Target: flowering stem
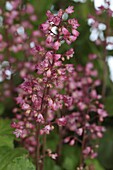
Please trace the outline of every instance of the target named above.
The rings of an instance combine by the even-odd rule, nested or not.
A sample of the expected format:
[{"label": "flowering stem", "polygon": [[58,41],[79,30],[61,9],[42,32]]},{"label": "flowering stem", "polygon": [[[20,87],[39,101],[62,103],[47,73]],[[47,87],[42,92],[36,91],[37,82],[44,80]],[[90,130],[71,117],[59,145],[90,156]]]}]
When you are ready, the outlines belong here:
[{"label": "flowering stem", "polygon": [[[63,131],[62,126],[59,126],[59,139],[58,152],[58,163],[59,161],[61,156],[62,148],[62,129]],[[59,112],[58,117],[59,119],[63,113],[61,112]]]},{"label": "flowering stem", "polygon": [[[42,152],[42,161],[40,170],[43,170],[44,168],[45,152],[46,152],[46,132],[43,137],[43,141]],[[44,110],[44,117],[46,123],[47,115],[47,110],[48,106],[46,102],[45,105],[46,103],[46,106]],[[47,84],[44,91],[43,99],[42,102],[44,99],[45,95],[47,95],[49,91],[49,87],[47,87]],[[48,80],[47,83],[48,85]],[[44,104],[44,103],[43,102],[43,104]]]},{"label": "flowering stem", "polygon": [[42,158],[41,170],[45,169],[44,168],[44,163],[45,157],[46,145],[46,134],[44,134],[43,141],[43,145]]},{"label": "flowering stem", "polygon": [[81,150],[81,154],[80,163],[80,167],[83,168],[85,167],[84,160],[83,150],[84,150],[86,142],[86,129],[85,125],[86,123],[86,119],[84,113],[83,114],[84,121],[83,126],[83,137]]},{"label": "flowering stem", "polygon": [[37,139],[37,143],[36,154],[36,170],[39,170],[39,166],[40,154],[40,137],[39,139],[40,135],[40,123],[37,127],[37,135],[36,133],[37,137],[36,135]]},{"label": "flowering stem", "polygon": [[62,127],[59,127],[59,139],[60,137],[59,141],[58,154],[58,155],[60,159],[62,148]]},{"label": "flowering stem", "polygon": [[86,140],[85,135],[85,128],[83,131],[83,137],[82,148],[81,153],[80,166],[81,167],[83,168],[84,166],[84,160],[83,151],[85,147],[85,142],[86,142],[85,138]]},{"label": "flowering stem", "polygon": [[[37,145],[36,158],[36,170],[40,170],[38,169],[43,170],[43,159],[44,159],[42,156],[42,161],[40,166],[39,167],[40,153],[40,146],[38,145],[40,145],[39,141],[40,131],[40,123],[37,127]],[[45,98],[46,90],[46,86],[44,89],[41,105],[41,112],[43,112],[44,96]],[[44,133],[44,138],[43,147],[43,151],[42,151],[44,158],[45,156],[45,151],[46,137]]]}]

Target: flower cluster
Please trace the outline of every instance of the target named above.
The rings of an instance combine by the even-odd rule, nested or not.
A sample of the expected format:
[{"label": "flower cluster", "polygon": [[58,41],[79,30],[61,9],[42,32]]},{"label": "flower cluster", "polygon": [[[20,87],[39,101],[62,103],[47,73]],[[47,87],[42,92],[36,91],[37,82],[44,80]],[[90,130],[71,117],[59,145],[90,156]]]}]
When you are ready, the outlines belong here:
[{"label": "flower cluster", "polygon": [[[0,85],[1,86],[0,88],[4,89],[6,83],[8,87],[9,85],[10,84],[6,81],[7,79],[11,81],[12,76],[18,74],[19,72],[19,76],[23,78],[28,74],[34,70],[35,70],[35,64],[38,59],[34,57],[34,58],[30,59],[30,55],[32,54],[31,49],[31,48],[35,46],[35,43],[38,44],[38,40],[37,38],[42,36],[40,31],[38,30],[34,30],[33,24],[36,22],[37,18],[34,8],[30,3],[22,4],[24,3],[20,0],[16,0],[18,1],[11,0],[13,1],[8,1],[4,2],[4,6],[2,10],[2,8],[0,8],[0,62],[2,63],[0,67],[0,82],[4,82]],[[8,62],[9,63],[10,69],[5,70],[4,63]],[[1,99],[2,97],[4,101],[6,90],[2,90],[4,93],[1,94]],[[11,91],[12,87],[9,87],[9,94],[14,93]]]},{"label": "flower cluster", "polygon": [[[44,136],[54,129],[54,123],[60,126],[64,126],[66,124],[65,119],[61,115],[60,119],[57,114],[58,111],[63,109],[63,107],[70,107],[72,103],[72,98],[66,94],[62,94],[62,89],[64,86],[67,76],[67,72],[73,73],[73,70],[68,63],[66,66],[63,62],[66,58],[68,59],[73,56],[74,52],[73,49],[69,49],[65,54],[56,53],[61,45],[63,40],[68,44],[72,43],[76,39],[79,34],[77,30],[76,30],[79,25],[76,19],[69,19],[66,21],[64,21],[63,16],[65,14],[70,14],[75,11],[73,11],[73,7],[69,7],[64,11],[59,9],[58,15],[53,15],[49,10],[47,13],[48,21],[40,26],[46,36],[46,42],[44,46],[38,45],[32,49],[35,55],[39,57],[38,63],[36,64],[35,69],[36,72],[35,75],[27,76],[24,81],[17,90],[19,95],[16,100],[19,105],[21,109],[15,107],[14,112],[16,112],[16,120],[12,123],[12,127],[16,129],[14,133],[16,136],[21,138],[25,146],[30,152],[30,153],[34,153],[36,149],[37,145],[37,134]],[[57,34],[50,33],[54,24],[57,29]],[[53,40],[48,42],[48,37]],[[22,114],[21,112],[22,109]]]},{"label": "flower cluster", "polygon": [[[61,10],[60,9],[57,15],[52,14],[50,11],[47,11],[47,21],[43,24],[41,26],[42,31],[46,34],[47,38],[46,39],[46,46],[47,46],[55,50],[58,50],[61,45],[62,42],[63,44],[63,41],[70,45],[70,44],[76,40],[79,34],[80,33],[76,30],[79,25],[77,20],[75,18],[73,19],[67,19],[69,14],[73,13],[74,11],[72,6],[69,6],[65,11]],[[71,29],[71,32],[68,30]]]},{"label": "flower cluster", "polygon": [[[2,37],[3,40],[1,45],[1,49],[2,51],[6,49],[4,48],[7,47],[9,52],[17,53],[21,51],[25,51],[26,54],[28,49],[29,51],[29,47],[31,39],[30,35],[28,35],[26,29],[30,31],[32,31],[33,28],[32,23],[33,22],[37,20],[37,17],[34,12],[34,8],[31,4],[27,3],[26,5],[22,5],[22,1],[18,0],[16,2],[14,1],[6,1],[4,9],[6,10],[4,10],[0,9],[0,16],[2,17],[3,21],[2,26],[1,24],[1,29],[3,29],[4,33],[4,37]],[[32,38],[36,40],[36,36],[38,36],[39,32],[37,31],[33,31],[32,34]],[[22,19],[25,17],[27,19]],[[5,37],[7,33],[7,35],[9,36]]]},{"label": "flower cluster", "polygon": [[[85,67],[78,65],[73,71],[73,76],[69,73],[66,85],[66,93],[72,96],[72,103],[70,109],[69,107],[70,114],[65,117],[66,119],[66,130],[69,130],[74,133],[72,135],[65,138],[64,141],[66,143],[70,143],[68,144],[73,145],[77,142],[79,142],[83,145],[82,150],[84,157],[89,157],[94,158],[97,154],[93,148],[92,143],[93,140],[98,138],[102,138],[105,128],[101,126],[100,122],[101,123],[107,115],[107,113],[104,108],[104,105],[100,102],[101,96],[97,94],[97,92],[96,88],[100,85],[100,81],[97,78],[97,72],[94,68],[93,64],[90,60],[89,64],[88,62]],[[88,56],[92,59],[94,58],[94,55],[92,55]]]}]

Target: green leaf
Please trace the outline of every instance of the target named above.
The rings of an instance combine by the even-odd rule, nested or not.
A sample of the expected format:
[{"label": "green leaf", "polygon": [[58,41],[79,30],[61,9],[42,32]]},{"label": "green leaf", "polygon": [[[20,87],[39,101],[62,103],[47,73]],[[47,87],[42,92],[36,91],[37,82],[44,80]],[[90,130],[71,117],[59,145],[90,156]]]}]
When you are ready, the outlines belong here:
[{"label": "green leaf", "polygon": [[86,165],[89,167],[91,167],[96,170],[104,170],[104,168],[102,167],[97,159],[88,159],[90,160],[86,160]]},{"label": "green leaf", "polygon": [[10,120],[8,119],[1,119],[0,122],[0,147],[3,146],[7,146],[11,148],[15,147],[14,146],[13,142],[14,140],[14,136],[12,130],[12,128],[10,126]]},{"label": "green leaf", "polygon": [[61,168],[59,166],[55,165],[53,170],[61,170]]},{"label": "green leaf", "polygon": [[50,134],[50,135],[47,136],[47,145],[46,143],[47,147],[48,148],[52,150],[52,151],[56,151],[56,149],[58,145],[59,141],[59,137],[56,131],[56,128],[54,132],[53,130]]},{"label": "green leaf", "polygon": [[25,156],[21,157],[18,157],[13,160],[8,166],[6,170],[35,170],[35,166],[32,164],[33,163],[28,160],[30,159],[25,158]]},{"label": "green leaf", "polygon": [[53,158],[47,157],[46,157],[44,161],[44,170],[61,170],[61,168],[57,165],[56,164],[55,160],[51,159]]},{"label": "green leaf", "polygon": [[51,170],[49,169],[53,170],[55,165],[54,159],[53,161],[51,158],[47,157],[45,159],[44,166],[44,170]]},{"label": "green leaf", "polygon": [[0,147],[3,146],[7,146],[11,148],[15,147],[14,146],[13,141],[14,138],[12,137],[5,136],[0,136]]},{"label": "green leaf", "polygon": [[77,147],[72,147],[68,145],[65,145],[63,148],[63,154],[64,158],[63,163],[63,168],[66,170],[74,170],[75,168],[76,167],[77,167],[79,162],[80,156],[80,149]]},{"label": "green leaf", "polygon": [[4,136],[15,136],[13,134],[13,130],[10,125],[11,123],[12,122],[8,119],[0,119],[0,136],[4,135],[2,136],[6,135]]},{"label": "green leaf", "polygon": [[107,129],[107,130],[100,142],[99,152],[98,155],[98,159],[99,161],[105,169],[110,169],[112,170],[113,168],[113,130],[112,128],[110,129],[111,128]]},{"label": "green leaf", "polygon": [[12,161],[17,157],[27,154],[26,150],[22,148],[10,149],[12,148],[8,147],[4,146],[6,147],[0,147],[0,170],[6,170],[7,167],[11,162]]}]

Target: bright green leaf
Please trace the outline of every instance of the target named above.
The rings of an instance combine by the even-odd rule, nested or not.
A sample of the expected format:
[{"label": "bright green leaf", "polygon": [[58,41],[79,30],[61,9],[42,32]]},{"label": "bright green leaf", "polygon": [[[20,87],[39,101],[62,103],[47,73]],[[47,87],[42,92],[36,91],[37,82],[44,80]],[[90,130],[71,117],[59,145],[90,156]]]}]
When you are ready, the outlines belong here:
[{"label": "bright green leaf", "polygon": [[6,135],[11,136],[13,136],[13,130],[10,125],[11,123],[12,122],[8,119],[0,119],[0,136],[4,135],[3,136],[5,135],[6,137]]},{"label": "bright green leaf", "polygon": [[17,157],[27,154],[26,150],[21,148],[12,149],[8,147],[4,146],[6,147],[0,147],[0,170],[6,170],[7,167],[11,162],[12,161]]},{"label": "bright green leaf", "polygon": [[3,146],[7,146],[13,148],[14,146],[13,141],[13,137],[4,136],[0,136],[0,147]]},{"label": "bright green leaf", "polygon": [[35,170],[35,166],[31,163],[33,162],[28,161],[30,160],[24,157],[26,156],[22,157],[18,157],[13,160],[8,166],[6,170]]},{"label": "bright green leaf", "polygon": [[8,119],[1,119],[0,122],[0,147],[3,146],[7,146],[13,148],[14,144],[13,145],[14,137],[13,132],[11,127],[10,124],[10,120]]}]

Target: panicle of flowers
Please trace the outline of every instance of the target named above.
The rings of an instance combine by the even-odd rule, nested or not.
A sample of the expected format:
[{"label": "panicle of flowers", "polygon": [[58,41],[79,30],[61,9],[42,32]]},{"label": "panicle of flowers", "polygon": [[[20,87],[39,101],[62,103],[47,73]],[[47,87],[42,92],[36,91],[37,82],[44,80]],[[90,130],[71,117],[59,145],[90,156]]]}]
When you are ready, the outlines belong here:
[{"label": "panicle of flowers", "polygon": [[82,146],[82,152],[84,159],[88,157],[89,157],[93,158],[97,156],[96,149],[97,145],[92,145],[92,141],[98,138],[102,138],[105,129],[101,124],[104,120],[107,115],[107,113],[105,109],[103,104],[101,102],[101,95],[98,95],[96,88],[100,85],[100,80],[98,79],[97,70],[95,70],[92,61],[95,58],[93,54],[88,57],[92,59],[87,63],[85,67],[78,65],[73,71],[73,77],[69,72],[68,78],[66,82],[66,93],[72,96],[72,103],[70,107],[68,107],[70,114],[69,114],[65,117],[66,121],[65,131],[69,130],[69,131],[73,132],[73,134],[64,138],[64,142],[73,145],[77,142],[80,142]]},{"label": "panicle of flowers", "polygon": [[[66,58],[68,59],[73,56],[74,52],[72,48],[63,54],[58,52],[59,48],[62,44],[63,39],[68,44],[69,44],[76,40],[79,34],[77,30],[79,25],[76,19],[69,19],[66,21],[63,20],[64,13],[70,14],[74,12],[73,7],[69,6],[65,11],[59,9],[58,14],[54,15],[49,11],[47,11],[47,21],[41,25],[41,29],[46,37],[46,43],[43,45],[37,45],[32,49],[35,57],[38,57],[38,61],[35,66],[35,71],[34,75],[30,75],[25,77],[24,81],[17,90],[19,94],[16,99],[17,103],[21,107],[14,109],[15,115],[16,117],[11,126],[16,129],[14,133],[16,136],[21,138],[25,146],[29,151],[31,153],[35,153],[37,145],[37,126],[40,127],[39,131],[39,135],[45,136],[49,134],[54,128],[54,124],[57,124],[59,126],[65,126],[66,122],[65,117],[61,116],[60,118],[57,113],[64,107],[70,107],[72,103],[72,97],[66,94],[62,94],[62,90],[67,79],[67,72],[73,73],[73,68],[68,64],[65,65],[63,62]],[[52,31],[54,25],[58,32],[55,35]],[[48,154],[54,159],[57,155]],[[48,37],[52,37],[52,41],[48,42]]]},{"label": "panicle of flowers", "polygon": [[[67,43],[68,44],[70,44],[76,40],[79,34],[78,30],[77,32],[77,27],[79,26],[78,22],[75,18],[71,19],[69,19],[65,20],[64,15],[69,15],[74,12],[73,6],[69,6],[66,10],[63,11],[62,9],[58,11],[58,13],[57,14],[53,14],[49,11],[47,11],[47,21],[43,24],[41,26],[42,31],[46,34],[46,46],[47,46],[51,48],[51,46],[54,50],[58,50],[63,42],[63,41]],[[71,32],[70,30],[71,28]]]},{"label": "panicle of flowers", "polygon": [[[38,45],[38,37],[42,36],[40,31],[38,30],[32,30],[34,29],[33,25],[35,21],[36,23],[37,17],[34,8],[30,3],[22,4],[24,3],[20,0],[16,0],[18,1],[11,0],[13,1],[6,1],[5,0],[3,10],[1,7],[0,10],[0,62],[3,63],[4,61],[9,62],[10,67],[10,71],[9,69],[5,71],[1,65],[0,70],[0,82],[3,82],[1,86],[4,89],[6,82],[8,87],[9,85],[5,80],[7,79],[11,81],[12,76],[18,72],[19,72],[19,76],[23,78],[24,77],[32,71],[35,70],[35,64],[37,60],[37,58],[29,59],[31,54],[31,50],[35,45],[36,42]],[[5,97],[6,90],[2,90],[4,93],[1,94],[1,98]],[[10,93],[10,89],[12,89],[13,88],[9,87],[9,95]]]}]

